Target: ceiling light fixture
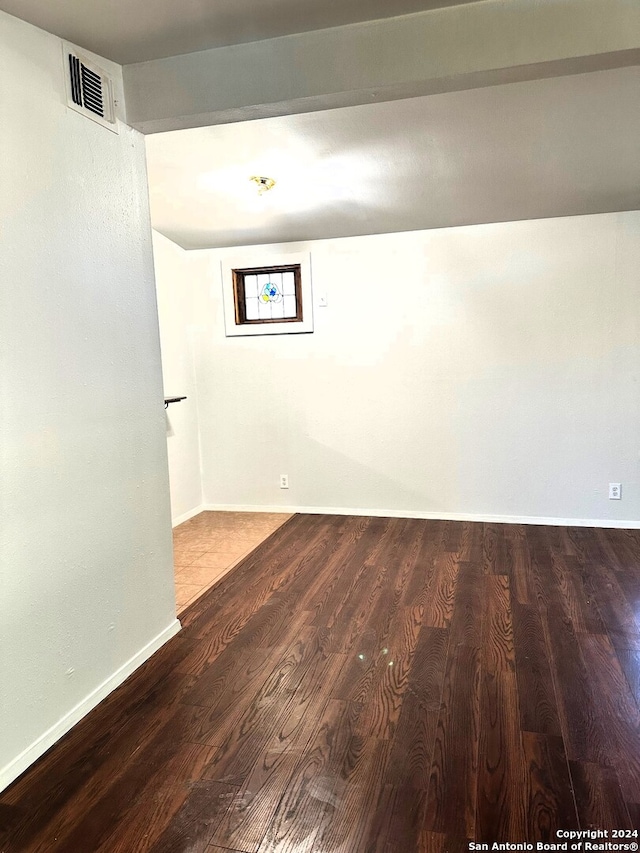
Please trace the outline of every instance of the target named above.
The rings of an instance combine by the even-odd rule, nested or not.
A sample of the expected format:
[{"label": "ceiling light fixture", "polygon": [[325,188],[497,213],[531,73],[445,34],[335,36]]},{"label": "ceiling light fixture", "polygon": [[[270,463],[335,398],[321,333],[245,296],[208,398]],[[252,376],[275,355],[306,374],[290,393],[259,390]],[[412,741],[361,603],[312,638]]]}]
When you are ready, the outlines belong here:
[{"label": "ceiling light fixture", "polygon": [[273,178],[262,176],[251,176],[250,180],[256,184],[258,190],[258,194],[261,195],[270,190],[275,186],[276,182]]}]

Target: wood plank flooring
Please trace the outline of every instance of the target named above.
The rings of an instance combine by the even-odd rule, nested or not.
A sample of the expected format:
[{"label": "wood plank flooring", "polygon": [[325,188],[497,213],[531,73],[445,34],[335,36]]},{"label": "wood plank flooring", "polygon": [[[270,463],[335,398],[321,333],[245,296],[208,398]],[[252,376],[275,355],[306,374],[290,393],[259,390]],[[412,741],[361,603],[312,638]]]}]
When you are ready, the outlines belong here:
[{"label": "wood plank flooring", "polygon": [[181,615],[184,629],[0,797],[0,853],[234,853],[449,853],[469,849],[469,842],[555,842],[557,829],[638,829],[640,802],[640,531],[608,530],[370,518],[295,515]]}]

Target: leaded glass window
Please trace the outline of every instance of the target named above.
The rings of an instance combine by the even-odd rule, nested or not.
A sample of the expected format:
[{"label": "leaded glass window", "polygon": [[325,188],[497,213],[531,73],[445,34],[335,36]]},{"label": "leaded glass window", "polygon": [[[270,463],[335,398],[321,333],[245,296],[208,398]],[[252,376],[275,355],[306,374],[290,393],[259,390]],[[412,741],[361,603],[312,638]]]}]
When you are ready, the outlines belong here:
[{"label": "leaded glass window", "polygon": [[299,264],[294,265],[266,267],[233,270],[233,278],[235,309],[235,321],[237,325],[269,323],[302,322],[302,305],[301,268]]}]

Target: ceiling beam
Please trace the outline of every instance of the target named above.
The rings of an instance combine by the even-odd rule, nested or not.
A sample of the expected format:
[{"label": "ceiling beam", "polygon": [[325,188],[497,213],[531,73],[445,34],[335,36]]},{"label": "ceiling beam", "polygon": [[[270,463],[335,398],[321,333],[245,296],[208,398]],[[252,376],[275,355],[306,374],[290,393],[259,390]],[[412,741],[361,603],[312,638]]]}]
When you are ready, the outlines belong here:
[{"label": "ceiling beam", "polygon": [[389,100],[640,64],[640,3],[636,0],[486,0],[477,3],[214,49],[124,66],[124,79],[128,123],[146,133],[217,124]]}]

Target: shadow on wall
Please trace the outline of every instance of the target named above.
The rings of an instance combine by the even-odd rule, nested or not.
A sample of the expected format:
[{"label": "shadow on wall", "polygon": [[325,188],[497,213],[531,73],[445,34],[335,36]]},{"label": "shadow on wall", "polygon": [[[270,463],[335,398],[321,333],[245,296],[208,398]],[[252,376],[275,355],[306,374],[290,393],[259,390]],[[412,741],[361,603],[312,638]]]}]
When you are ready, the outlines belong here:
[{"label": "shadow on wall", "polygon": [[[304,448],[304,452],[296,455],[305,460],[300,485],[293,484],[295,504],[302,506],[319,506],[348,508],[378,511],[388,510],[406,513],[442,511],[442,495],[430,490],[431,477],[425,472],[423,490],[417,490],[373,467],[336,450],[320,442],[309,439]],[[374,502],[369,498],[363,505],[363,495],[376,496]],[[310,484],[309,492],[305,487],[304,481]]]}]

